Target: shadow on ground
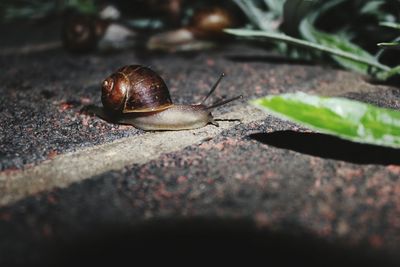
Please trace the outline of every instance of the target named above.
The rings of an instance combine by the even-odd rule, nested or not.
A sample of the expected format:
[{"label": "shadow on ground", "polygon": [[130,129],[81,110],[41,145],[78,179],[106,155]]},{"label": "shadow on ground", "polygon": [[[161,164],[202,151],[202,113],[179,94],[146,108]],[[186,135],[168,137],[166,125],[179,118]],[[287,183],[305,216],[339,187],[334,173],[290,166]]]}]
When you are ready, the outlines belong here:
[{"label": "shadow on ground", "polygon": [[248,220],[240,220],[192,219],[166,220],[146,221],[148,222],[135,226],[112,225],[97,229],[70,242],[57,252],[53,263],[59,266],[73,266],[77,264],[89,263],[93,266],[99,263],[113,266],[117,264],[126,263],[133,265],[143,261],[148,264],[159,262],[176,265],[208,264],[217,262],[232,263],[243,262],[247,263],[259,262],[265,265],[272,264],[282,266],[295,266],[299,264],[306,266],[395,266],[399,261],[366,249],[351,249],[328,243],[310,235],[302,234],[304,231],[292,229],[295,234],[278,233],[260,229]]},{"label": "shadow on ground", "polygon": [[359,143],[348,141],[325,134],[297,132],[288,130],[286,131],[278,131],[270,133],[260,133],[252,134],[248,137],[255,140],[275,147],[287,149],[305,154],[319,157],[345,161],[360,164],[379,164],[383,165],[400,164],[400,149],[391,148]]}]

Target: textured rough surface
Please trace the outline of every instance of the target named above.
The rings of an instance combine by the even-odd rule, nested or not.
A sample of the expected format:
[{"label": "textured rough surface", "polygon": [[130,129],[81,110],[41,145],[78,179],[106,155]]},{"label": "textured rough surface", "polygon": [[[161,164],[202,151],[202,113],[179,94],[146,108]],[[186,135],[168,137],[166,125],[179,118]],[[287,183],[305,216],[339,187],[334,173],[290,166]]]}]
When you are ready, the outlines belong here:
[{"label": "textured rough surface", "polygon": [[[136,164],[132,163],[119,169],[105,172],[65,188],[49,187],[47,191],[35,194],[29,193],[21,201],[0,207],[0,264],[52,262],[67,266],[84,261],[96,263],[144,260],[152,262],[155,257],[182,263],[189,257],[208,263],[211,256],[227,261],[263,259],[266,263],[274,261],[290,265],[301,262],[314,266],[353,266],[358,263],[367,266],[399,266],[400,260],[396,254],[400,246],[400,150],[358,144],[319,134],[266,115],[253,121],[237,122],[206,139]],[[215,94],[217,98],[244,94],[247,99],[272,93],[303,91],[342,96],[396,109],[400,109],[400,91],[397,87],[371,84],[354,74],[299,62],[287,62],[258,48],[237,45],[218,50],[180,55],[151,54],[143,52],[127,51],[105,55],[97,53],[79,56],[70,55],[60,48],[38,53],[10,54],[0,57],[0,66],[8,66],[0,72],[0,109],[1,141],[0,146],[1,182],[0,193],[4,196],[11,174],[20,173],[42,164],[52,164],[67,153],[75,153],[127,137],[135,143],[135,138],[153,134],[130,127],[111,124],[81,111],[90,104],[100,105],[99,85],[103,78],[122,65],[137,63],[150,66],[164,76],[174,102],[196,102],[205,94],[220,72],[228,74]],[[219,116],[245,106],[241,101],[216,110],[215,115]],[[0,45],[4,47],[24,45],[19,36]],[[29,26],[40,33],[44,26]]]},{"label": "textured rough surface", "polygon": [[223,131],[232,127],[236,124],[253,122],[265,118],[265,113],[255,107],[243,105],[242,107],[238,107],[233,111],[223,114],[218,118],[234,118],[239,121],[219,121],[219,126],[211,125],[197,129],[184,131],[180,131],[148,132],[150,133],[125,138],[121,138],[117,141],[90,147],[75,152],[59,155],[51,160],[38,165],[18,171],[4,172],[6,175],[0,182],[0,187],[2,191],[0,198],[0,206],[12,203],[26,196],[57,187],[59,188],[68,186],[72,183],[77,182],[108,171],[117,170],[132,164],[143,164],[153,159],[157,158],[162,154],[177,151],[193,144],[200,144],[205,141],[207,141],[218,135]]}]

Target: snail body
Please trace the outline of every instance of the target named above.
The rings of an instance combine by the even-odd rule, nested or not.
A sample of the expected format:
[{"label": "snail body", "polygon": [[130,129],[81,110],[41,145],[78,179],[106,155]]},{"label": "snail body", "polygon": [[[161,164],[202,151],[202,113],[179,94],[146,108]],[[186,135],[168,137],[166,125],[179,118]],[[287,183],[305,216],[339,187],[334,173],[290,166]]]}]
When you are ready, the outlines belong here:
[{"label": "snail body", "polygon": [[221,76],[201,103],[188,105],[176,104],[172,103],[168,89],[164,81],[157,73],[146,67],[138,65],[129,65],[121,68],[104,80],[102,86],[102,101],[104,108],[102,113],[97,115],[118,123],[129,124],[144,130],[182,130],[200,128],[208,124],[218,125],[211,114],[211,110],[216,107],[237,99],[238,97],[220,102],[210,106],[206,106],[203,104],[216,88],[223,76]]},{"label": "snail body", "polygon": [[217,125],[209,111],[202,105],[174,105],[162,111],[142,113],[134,115],[130,114],[119,117],[118,122],[125,124],[130,124],[138,128],[145,130],[184,130],[200,128],[205,126],[210,123]]}]

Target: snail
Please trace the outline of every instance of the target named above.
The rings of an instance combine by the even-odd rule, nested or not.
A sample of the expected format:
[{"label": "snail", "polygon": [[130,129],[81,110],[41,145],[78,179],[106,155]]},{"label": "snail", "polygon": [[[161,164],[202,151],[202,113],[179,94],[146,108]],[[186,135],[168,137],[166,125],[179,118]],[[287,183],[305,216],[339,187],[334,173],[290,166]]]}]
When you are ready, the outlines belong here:
[{"label": "snail", "polygon": [[72,14],[67,14],[62,27],[62,39],[64,47],[71,52],[75,52],[79,53],[86,52],[93,50],[97,47],[98,42],[104,34],[105,31],[108,26],[108,22],[91,15],[71,13]]},{"label": "snail", "polygon": [[242,95],[207,106],[204,103],[214,91],[217,87],[224,75],[223,73],[200,103],[187,105],[179,104],[173,104],[167,87],[162,78],[155,72],[149,68],[139,65],[128,65],[119,69],[104,80],[102,84],[102,93],[101,100],[104,108],[94,112],[100,117],[117,123],[128,124],[144,130],[183,130],[200,128],[208,124],[218,125],[210,111],[215,108],[242,97]]},{"label": "snail", "polygon": [[210,7],[197,10],[193,15],[188,25],[182,28],[162,33],[157,34],[151,37],[147,43],[147,48],[152,50],[180,51],[202,49],[212,47],[216,44],[212,40],[220,39],[224,38],[223,31],[224,28],[235,26],[237,24],[232,13],[226,9],[219,7]]},{"label": "snail", "polygon": [[135,42],[134,38],[136,33],[124,25],[113,20],[118,18],[119,14],[111,14],[117,12],[108,6],[100,16],[76,13],[67,13],[64,19],[62,30],[62,39],[64,47],[70,52],[79,53],[84,53],[92,51],[102,51],[119,50],[132,47]]},{"label": "snail", "polygon": [[226,9],[218,7],[211,7],[197,10],[193,15],[189,24],[188,29],[193,33],[196,38],[217,38],[221,36],[223,29],[231,26],[236,24],[235,20],[232,14]]}]

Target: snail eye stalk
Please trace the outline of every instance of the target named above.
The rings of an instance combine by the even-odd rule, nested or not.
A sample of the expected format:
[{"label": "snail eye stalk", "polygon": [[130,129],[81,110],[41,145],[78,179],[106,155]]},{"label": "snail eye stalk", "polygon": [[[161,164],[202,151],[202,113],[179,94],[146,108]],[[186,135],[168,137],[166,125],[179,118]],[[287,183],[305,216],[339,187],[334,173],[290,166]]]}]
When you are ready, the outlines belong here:
[{"label": "snail eye stalk", "polygon": [[220,77],[218,79],[212,87],[210,91],[209,92],[200,103],[201,105],[204,104],[207,99],[211,96],[218,86],[222,79],[225,75],[224,73],[221,73]]},{"label": "snail eye stalk", "polygon": [[222,102],[218,102],[214,104],[213,104],[210,106],[206,107],[207,110],[211,109],[224,105],[228,103],[236,100],[239,99],[243,98],[243,95],[241,95],[225,100],[220,101]]}]

